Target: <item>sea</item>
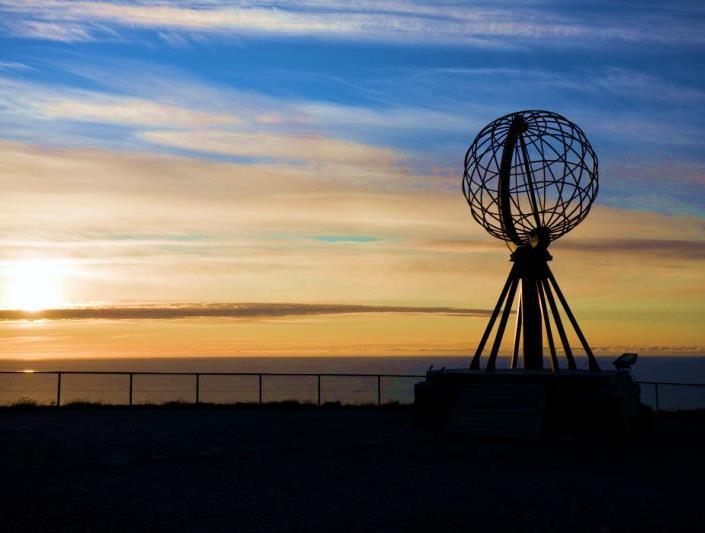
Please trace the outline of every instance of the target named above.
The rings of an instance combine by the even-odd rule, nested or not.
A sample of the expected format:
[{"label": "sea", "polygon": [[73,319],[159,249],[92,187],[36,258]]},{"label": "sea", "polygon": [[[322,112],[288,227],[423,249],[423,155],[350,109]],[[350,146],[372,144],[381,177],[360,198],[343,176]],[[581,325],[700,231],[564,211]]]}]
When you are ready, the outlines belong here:
[{"label": "sea", "polygon": [[[339,402],[344,404],[409,403],[413,402],[413,388],[429,368],[466,368],[471,358],[460,356],[387,356],[239,357],[75,359],[0,359],[0,372],[22,371],[19,373],[0,373],[0,404],[34,403],[45,404],[89,402],[109,404],[187,402],[219,403],[293,401],[313,403]],[[705,409],[705,356],[674,356],[641,356],[630,372],[641,385],[642,402],[662,410]],[[246,375],[143,375],[139,372],[218,373],[242,373]],[[43,371],[84,372],[89,374],[62,374],[59,385],[57,375],[39,373]],[[613,357],[598,358],[602,368],[611,370]],[[134,373],[131,378],[128,374],[104,374],[108,372]],[[504,357],[499,366],[507,365]],[[310,374],[297,377],[290,374]]]}]

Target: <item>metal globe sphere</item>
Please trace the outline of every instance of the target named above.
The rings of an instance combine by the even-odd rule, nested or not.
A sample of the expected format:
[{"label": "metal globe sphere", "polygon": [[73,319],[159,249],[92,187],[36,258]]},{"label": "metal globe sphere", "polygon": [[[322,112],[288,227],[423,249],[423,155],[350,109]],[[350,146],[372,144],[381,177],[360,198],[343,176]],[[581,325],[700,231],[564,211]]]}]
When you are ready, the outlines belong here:
[{"label": "metal globe sphere", "polygon": [[598,164],[597,157],[584,133],[578,126],[559,114],[540,110],[526,110],[502,116],[483,128],[466,152],[463,191],[475,220],[493,236],[516,245],[547,246],[577,226],[587,215],[598,192]]}]

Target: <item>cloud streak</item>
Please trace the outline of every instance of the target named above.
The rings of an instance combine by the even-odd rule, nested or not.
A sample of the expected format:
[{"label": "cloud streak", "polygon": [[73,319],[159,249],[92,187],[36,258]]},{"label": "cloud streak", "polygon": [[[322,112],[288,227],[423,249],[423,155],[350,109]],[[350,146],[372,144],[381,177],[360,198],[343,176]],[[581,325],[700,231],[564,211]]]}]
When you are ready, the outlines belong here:
[{"label": "cloud streak", "polygon": [[[131,144],[144,149],[166,148],[182,152],[207,154],[260,161],[303,162],[319,165],[352,165],[379,170],[388,169],[406,160],[407,156],[397,148],[338,137],[341,133],[328,126],[325,114],[296,103],[283,104],[273,99],[239,91],[213,91],[201,87],[191,88],[189,99],[197,94],[204,96],[198,106],[180,96],[187,88],[175,88],[179,82],[173,81],[169,90],[145,97],[103,93],[57,85],[50,87],[41,84],[15,80],[0,76],[0,117],[32,132],[49,122],[67,130],[61,137],[62,144],[85,143],[85,133],[94,125],[105,126],[106,141],[111,144],[117,131]],[[92,132],[91,143],[102,140]]]},{"label": "cloud streak", "polygon": [[[63,41],[76,41],[112,37],[116,27],[125,32],[133,28],[201,33],[218,33],[229,36],[256,35],[377,41],[496,46],[511,41],[559,40],[568,43],[584,40],[606,40],[702,43],[705,39],[690,19],[703,14],[696,6],[680,17],[655,5],[648,9],[621,7],[624,16],[611,23],[599,15],[599,4],[573,13],[560,11],[549,5],[530,6],[493,4],[466,6],[455,3],[438,4],[404,1],[379,4],[368,2],[311,1],[305,2],[256,0],[247,2],[187,1],[182,2],[168,1],[158,3],[139,1],[111,2],[50,0],[8,0],[0,3],[3,12],[18,18],[8,29],[17,35]],[[654,26],[651,11],[656,11],[660,24]]]},{"label": "cloud streak", "polygon": [[576,252],[605,254],[610,253],[636,254],[643,257],[654,257],[693,260],[705,260],[705,242],[699,241],[668,239],[628,239],[616,238],[614,239],[572,240],[562,240],[558,246],[563,250]]},{"label": "cloud streak", "polygon": [[221,303],[217,304],[184,304],[178,305],[85,307],[50,309],[34,312],[19,310],[0,310],[0,321],[37,320],[161,320],[209,318],[257,319],[327,315],[380,313],[391,314],[436,314],[454,316],[483,317],[489,316],[491,310],[467,308],[417,306],[380,306],[349,304],[262,303]]},{"label": "cloud streak", "polygon": [[318,135],[285,135],[270,133],[253,133],[222,131],[145,131],[137,135],[147,142],[189,150],[235,156],[243,156],[279,160],[372,165],[387,165],[402,157],[392,150]]}]

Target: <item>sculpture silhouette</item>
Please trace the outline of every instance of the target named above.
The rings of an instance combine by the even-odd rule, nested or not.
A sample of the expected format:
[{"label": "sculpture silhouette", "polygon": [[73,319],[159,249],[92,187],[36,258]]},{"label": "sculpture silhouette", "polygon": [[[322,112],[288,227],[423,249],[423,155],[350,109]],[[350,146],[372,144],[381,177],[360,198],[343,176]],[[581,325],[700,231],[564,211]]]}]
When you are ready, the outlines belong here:
[{"label": "sculpture silhouette", "polygon": [[578,225],[587,215],[598,191],[598,163],[596,155],[582,130],[563,116],[548,111],[528,110],[506,115],[497,119],[481,130],[466,153],[463,191],[475,220],[493,236],[506,242],[514,249],[509,259],[514,263],[470,365],[471,369],[478,371],[482,354],[499,315],[501,315],[486,367],[487,371],[493,371],[515,296],[519,292],[511,369],[517,368],[520,344],[524,369],[543,370],[543,333],[545,328],[553,372],[559,372],[559,365],[551,322],[552,318],[563,348],[569,370],[578,368],[559,312],[554,291],[588,357],[590,371],[600,371],[599,366],[548,264],[552,258],[548,251],[549,245]]}]

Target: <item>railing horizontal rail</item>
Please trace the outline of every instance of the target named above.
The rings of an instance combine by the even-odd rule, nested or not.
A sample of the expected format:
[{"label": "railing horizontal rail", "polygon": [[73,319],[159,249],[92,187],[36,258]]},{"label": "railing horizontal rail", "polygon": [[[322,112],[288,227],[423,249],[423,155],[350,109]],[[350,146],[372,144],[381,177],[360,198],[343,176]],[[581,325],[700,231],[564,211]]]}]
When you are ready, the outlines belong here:
[{"label": "railing horizontal rail", "polygon": [[[246,392],[255,393],[257,402],[263,403],[264,397],[266,378],[315,378],[315,390],[306,394],[299,389],[298,393],[306,397],[306,401],[313,400],[319,405],[323,403],[323,378],[360,378],[374,380],[369,388],[351,390],[346,393],[353,397],[367,392],[376,393],[374,399],[370,398],[370,403],[382,404],[384,399],[388,401],[414,401],[411,387],[396,387],[387,380],[402,379],[423,379],[425,375],[419,374],[350,373],[330,372],[246,372],[184,371],[74,370],[0,370],[0,375],[40,375],[57,377],[54,389],[40,388],[31,389],[33,393],[54,391],[55,396],[52,404],[59,406],[63,399],[78,392],[93,393],[119,392],[123,390],[127,395],[127,405],[133,405],[135,392],[141,395],[187,392],[182,388],[144,388],[142,380],[135,383],[134,377],[193,377],[192,401],[200,404],[209,394]],[[648,402],[653,400],[656,411],[662,410],[662,400],[670,400],[671,407],[675,407],[673,400],[680,401],[673,394],[664,395],[660,387],[676,387],[705,388],[705,383],[672,382],[666,381],[636,381],[641,385],[653,387],[653,395],[642,395],[642,399]],[[99,386],[88,388],[76,388],[77,383],[62,383],[62,378],[71,376],[109,376],[129,378],[125,389],[107,388]],[[201,377],[249,377],[256,378],[256,383],[252,390],[239,388],[231,389],[217,389],[207,388],[203,391]],[[281,384],[266,392],[275,401],[280,401],[286,395],[297,390]],[[327,399],[340,397],[341,392],[338,387],[333,391],[326,392]],[[0,388],[0,392],[22,392],[15,388]],[[705,408],[705,399],[695,398],[697,405]]]},{"label": "railing horizontal rail", "polygon": [[703,387],[705,387],[705,383],[695,383],[673,382],[668,382],[646,381],[637,381],[638,384],[653,385],[679,386]]},{"label": "railing horizontal rail", "polygon": [[0,371],[0,374],[57,374],[70,375],[74,374],[81,375],[175,375],[193,376],[198,375],[204,376],[213,375],[236,376],[271,376],[294,377],[298,376],[305,377],[314,377],[318,376],[329,377],[368,377],[411,378],[424,378],[426,375],[396,374],[378,374],[356,373],[290,373],[268,372],[180,372],[154,371],[62,371],[54,370],[50,371],[44,370],[17,370],[15,371]]},{"label": "railing horizontal rail", "polygon": [[[257,395],[256,401],[260,404],[264,402],[265,378],[314,378],[316,390],[313,397],[318,406],[323,403],[322,381],[326,378],[336,379],[343,378],[358,378],[375,380],[375,384],[368,389],[358,389],[346,392],[354,397],[367,392],[376,392],[375,398],[369,401],[382,406],[383,400],[400,401],[394,397],[400,392],[395,387],[383,388],[383,380],[406,379],[422,379],[424,375],[414,374],[343,373],[325,372],[321,373],[303,372],[183,372],[170,371],[86,370],[31,370],[0,370],[0,375],[40,375],[56,377],[55,398],[51,403],[59,407],[69,392],[75,396],[75,393],[114,392],[113,388],[107,389],[97,388],[85,389],[62,385],[62,378],[73,376],[95,376],[112,377],[121,376],[129,378],[125,391],[127,395],[127,405],[133,405],[135,393],[145,394],[183,393],[183,389],[166,388],[146,389],[135,386],[135,377],[152,377],[193,378],[194,382],[191,399],[194,403],[199,404],[204,400],[203,392],[212,394],[219,391],[202,391],[201,377],[251,377],[257,379],[256,391]],[[296,392],[281,386],[267,392],[277,401],[287,399],[287,393]],[[337,390],[326,395],[336,397],[336,401],[340,401],[340,391]],[[18,392],[18,389],[4,389],[8,392]],[[311,397],[304,394],[309,402]],[[177,401],[184,401],[181,396]]]},{"label": "railing horizontal rail", "polygon": [[[426,378],[425,374],[397,374],[375,373],[357,373],[295,372],[221,372],[199,371],[187,372],[165,371],[104,371],[100,370],[90,371],[62,370],[0,370],[0,374],[37,374],[90,375],[132,375],[137,376],[142,375],[189,376],[261,376],[304,377],[364,377],[373,378],[377,377],[390,378]],[[637,384],[653,385],[705,387],[705,383],[658,381],[646,381],[638,380]]]}]

